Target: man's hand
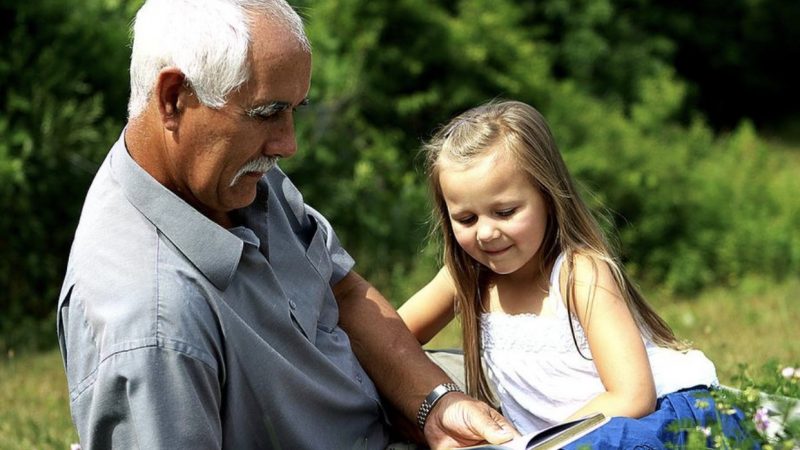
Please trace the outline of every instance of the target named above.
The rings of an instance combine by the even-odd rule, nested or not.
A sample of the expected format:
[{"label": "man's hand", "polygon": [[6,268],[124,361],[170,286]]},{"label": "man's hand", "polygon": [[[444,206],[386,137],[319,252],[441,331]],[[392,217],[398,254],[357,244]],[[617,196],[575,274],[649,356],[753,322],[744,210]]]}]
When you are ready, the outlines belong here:
[{"label": "man's hand", "polygon": [[496,444],[506,442],[519,435],[516,431],[502,415],[488,405],[459,392],[454,392],[446,395],[435,405],[429,416],[424,429],[424,434],[429,446],[435,450],[473,445],[485,442]]}]

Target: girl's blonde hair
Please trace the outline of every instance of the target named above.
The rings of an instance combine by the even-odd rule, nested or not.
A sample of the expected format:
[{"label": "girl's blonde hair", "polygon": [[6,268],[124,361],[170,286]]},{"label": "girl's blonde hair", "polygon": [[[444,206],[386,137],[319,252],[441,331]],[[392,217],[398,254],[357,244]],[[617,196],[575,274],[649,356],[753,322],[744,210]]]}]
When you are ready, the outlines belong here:
[{"label": "girl's blonde hair", "polygon": [[591,261],[603,261],[610,267],[616,282],[640,330],[655,344],[683,350],[686,345],[677,340],[671,329],[648,305],[636,288],[629,280],[593,215],[580,197],[565,165],[545,119],[536,109],[519,101],[493,101],[462,113],[440,129],[424,147],[428,179],[434,202],[434,224],[442,233],[444,261],[456,285],[456,308],[461,316],[467,389],[469,394],[484,401],[494,401],[481,365],[480,314],[484,311],[480,299],[488,286],[490,271],[469,256],[459,245],[455,237],[439,181],[442,159],[459,164],[467,164],[489,151],[506,152],[541,192],[547,205],[548,213],[545,235],[540,249],[542,270],[552,265],[560,253],[564,252],[568,276],[565,300],[568,310],[574,305],[574,284],[573,263],[575,254],[587,255]]}]

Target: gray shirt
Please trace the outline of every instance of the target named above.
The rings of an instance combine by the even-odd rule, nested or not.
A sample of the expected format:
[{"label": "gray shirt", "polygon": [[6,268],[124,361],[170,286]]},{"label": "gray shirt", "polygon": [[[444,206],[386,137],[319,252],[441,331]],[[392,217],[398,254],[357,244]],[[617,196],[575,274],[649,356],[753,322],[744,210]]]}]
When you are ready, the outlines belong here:
[{"label": "gray shirt", "polygon": [[95,448],[194,449],[219,448],[334,449],[383,448],[387,442],[385,420],[376,389],[353,354],[347,334],[338,326],[338,307],[330,287],[346,275],[354,263],[340,245],[329,223],[316,211],[304,204],[300,194],[280,169],[274,168],[259,183],[255,202],[238,213],[244,226],[227,230],[212,222],[156,181],[132,160],[120,137],[99,170],[88,193],[74,240],[58,307],[58,335],[68,379],[72,415],[84,450]]}]

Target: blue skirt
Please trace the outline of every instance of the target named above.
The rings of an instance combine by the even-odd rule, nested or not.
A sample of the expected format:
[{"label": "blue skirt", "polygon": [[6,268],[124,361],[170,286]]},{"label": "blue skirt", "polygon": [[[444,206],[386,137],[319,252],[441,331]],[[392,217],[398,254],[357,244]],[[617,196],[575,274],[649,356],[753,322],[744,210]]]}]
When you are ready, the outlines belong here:
[{"label": "blue skirt", "polygon": [[[721,428],[728,441],[738,448],[746,442],[746,434],[740,423],[744,420],[744,414],[736,409],[736,414],[728,415],[716,411],[715,403],[707,388],[692,388],[665,395],[658,399],[654,412],[640,419],[621,417],[614,417],[605,425],[563,448],[573,450],[585,448],[598,449],[640,449],[644,450],[674,448],[683,448],[687,443],[687,430],[697,426],[704,427],[722,420]],[[706,443],[709,448],[713,448],[713,442],[710,438]],[[745,448],[759,448],[747,444]]]}]

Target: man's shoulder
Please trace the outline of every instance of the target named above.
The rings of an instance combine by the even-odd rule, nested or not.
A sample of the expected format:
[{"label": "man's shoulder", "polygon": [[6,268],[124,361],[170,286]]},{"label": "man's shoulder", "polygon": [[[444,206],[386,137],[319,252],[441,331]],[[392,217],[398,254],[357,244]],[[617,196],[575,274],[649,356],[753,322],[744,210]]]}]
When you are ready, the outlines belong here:
[{"label": "man's shoulder", "polygon": [[71,247],[64,284],[65,291],[73,285],[79,285],[93,297],[114,297],[131,292],[140,297],[144,291],[151,291],[156,281],[156,260],[158,253],[158,233],[156,228],[126,200],[124,194],[109,175],[105,163],[98,173],[87,195]]},{"label": "man's shoulder", "polygon": [[82,284],[93,285],[92,294],[101,295],[109,291],[115,293],[134,292],[136,297],[153,297],[160,285],[168,287],[176,286],[192,291],[193,285],[190,281],[204,279],[187,257],[153,221],[129,197],[129,190],[122,186],[112,173],[110,162],[108,158],[100,168],[87,194],[70,252],[64,286],[71,284]]},{"label": "man's shoulder", "polygon": [[73,243],[59,301],[58,316],[60,341],[70,364],[69,377],[73,383],[88,379],[100,364],[119,354],[143,355],[155,349],[179,352],[213,367],[215,354],[220,342],[215,302],[219,293],[212,285],[131,198],[131,186],[123,187],[111,167],[111,158],[107,158],[98,171],[87,194]]},{"label": "man's shoulder", "polygon": [[72,247],[59,301],[60,305],[70,308],[76,316],[82,316],[100,346],[153,337],[158,332],[161,337],[171,338],[173,334],[181,339],[194,334],[193,329],[203,322],[214,322],[214,313],[210,307],[212,299],[219,294],[213,286],[164,234],[126,199],[124,192],[109,175],[105,165],[99,171],[87,197]]},{"label": "man's shoulder", "polygon": [[198,321],[215,321],[212,305],[222,294],[162,235],[153,229],[145,233],[138,233],[134,230],[115,239],[94,241],[93,245],[80,243],[86,248],[74,248],[62,289],[60,303],[70,300],[73,305],[78,303],[88,325],[119,330],[121,339],[155,335],[157,329],[162,336],[171,333],[192,335],[184,329]]},{"label": "man's shoulder", "polygon": [[[131,247],[141,247],[144,242],[155,235],[155,228],[127,198],[123,189],[111,174],[109,159],[105,160],[98,171],[87,193],[81,212],[71,249],[70,265],[86,260],[90,263],[94,258]],[[134,255],[126,251],[125,255]]]},{"label": "man's shoulder", "polygon": [[157,348],[180,353],[200,361],[213,368],[217,368],[216,359],[223,341],[218,328],[217,294],[212,285],[194,270],[189,263],[172,252],[166,242],[159,242],[152,251],[152,257],[149,261],[140,253],[134,257],[123,257],[118,251],[111,255],[98,254],[103,263],[73,269],[66,277],[59,301],[60,338],[73,356],[83,360],[81,372],[73,375],[78,379],[84,379],[103,362],[120,353],[135,354]]}]

